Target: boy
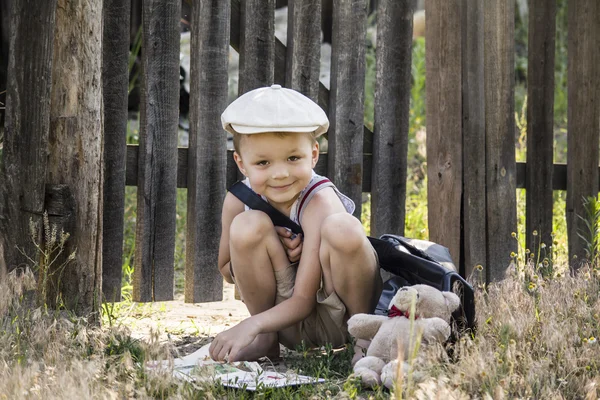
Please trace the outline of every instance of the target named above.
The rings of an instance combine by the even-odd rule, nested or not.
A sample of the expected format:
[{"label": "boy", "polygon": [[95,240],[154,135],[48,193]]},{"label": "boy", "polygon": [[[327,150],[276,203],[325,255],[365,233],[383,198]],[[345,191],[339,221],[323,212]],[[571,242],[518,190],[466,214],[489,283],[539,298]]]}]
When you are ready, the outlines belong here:
[{"label": "boy", "polygon": [[360,221],[353,216],[354,203],[325,178],[313,173],[319,154],[317,137],[327,131],[329,122],[323,110],[313,101],[296,91],[274,85],[246,93],[229,105],[222,115],[223,127],[234,135],[234,159],[248,186],[277,209],[303,227],[304,237],[291,235],[285,228],[274,226],[266,213],[249,209],[230,192],[225,197],[222,214],[222,230],[218,260],[219,268],[226,281],[237,285],[251,316],[234,327],[217,335],[210,347],[210,356],[216,360],[254,360],[264,356],[279,357],[279,342],[292,350],[304,341],[310,348],[330,343],[335,347],[345,344],[348,340],[346,321],[353,314],[374,312],[382,287],[376,254],[366,236]]}]

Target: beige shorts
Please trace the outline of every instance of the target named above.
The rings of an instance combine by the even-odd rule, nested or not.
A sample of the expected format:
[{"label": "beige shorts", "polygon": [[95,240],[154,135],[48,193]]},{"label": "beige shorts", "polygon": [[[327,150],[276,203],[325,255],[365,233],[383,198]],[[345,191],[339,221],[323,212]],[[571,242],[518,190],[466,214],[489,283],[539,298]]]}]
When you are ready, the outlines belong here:
[{"label": "beige shorts", "polygon": [[[334,347],[340,347],[349,342],[349,336],[347,325],[346,307],[335,292],[327,296],[322,286],[323,282],[321,280],[321,288],[316,292],[317,303],[311,314],[305,319],[279,332],[279,342],[293,351],[304,341],[305,345],[310,348],[317,347],[330,343]],[[276,305],[292,297],[295,281],[298,262],[289,265],[283,270],[275,271],[276,287]],[[379,264],[378,254],[373,247],[376,263]],[[231,275],[235,283],[233,271],[230,263]]]},{"label": "beige shorts", "polygon": [[[339,347],[347,343],[348,339],[346,307],[334,291],[327,297],[322,286],[317,293],[317,305],[306,319],[279,333],[279,341],[285,346],[293,350],[304,341],[307,347],[318,347],[330,342],[333,347]],[[292,296],[296,277],[297,263],[293,263],[283,270],[275,271],[276,285],[276,305]]]}]

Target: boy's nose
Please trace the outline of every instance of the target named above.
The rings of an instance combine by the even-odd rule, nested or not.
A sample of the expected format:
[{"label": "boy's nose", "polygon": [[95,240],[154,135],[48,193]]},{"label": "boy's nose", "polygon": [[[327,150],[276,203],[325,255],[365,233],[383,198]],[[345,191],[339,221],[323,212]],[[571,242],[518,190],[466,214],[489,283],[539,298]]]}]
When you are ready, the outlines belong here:
[{"label": "boy's nose", "polygon": [[274,179],[278,179],[287,178],[289,175],[287,168],[283,167],[276,167],[278,168],[274,168],[272,178]]}]

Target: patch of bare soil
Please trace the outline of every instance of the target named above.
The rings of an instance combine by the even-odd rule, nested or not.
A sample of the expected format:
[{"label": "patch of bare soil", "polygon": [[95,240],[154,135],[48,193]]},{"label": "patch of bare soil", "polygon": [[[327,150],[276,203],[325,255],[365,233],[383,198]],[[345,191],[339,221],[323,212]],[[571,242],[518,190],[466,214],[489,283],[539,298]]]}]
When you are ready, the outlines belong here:
[{"label": "patch of bare soil", "polygon": [[174,356],[180,357],[191,353],[212,340],[216,334],[228,329],[249,316],[248,312],[243,302],[234,298],[234,285],[224,282],[223,300],[218,302],[198,303],[185,303],[182,297],[173,301],[149,303],[136,303],[123,308],[119,313],[119,322],[128,327],[131,331],[132,336],[143,340],[158,339],[159,342],[172,344],[176,350]]}]

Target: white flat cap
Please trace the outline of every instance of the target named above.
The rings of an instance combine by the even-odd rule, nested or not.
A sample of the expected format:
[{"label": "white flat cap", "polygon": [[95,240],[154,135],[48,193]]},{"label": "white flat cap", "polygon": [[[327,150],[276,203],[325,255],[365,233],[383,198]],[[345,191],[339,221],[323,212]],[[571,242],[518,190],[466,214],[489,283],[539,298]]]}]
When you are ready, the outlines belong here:
[{"label": "white flat cap", "polygon": [[231,133],[250,134],[269,132],[314,132],[316,138],[327,131],[329,127],[329,121],[323,109],[313,101],[297,91],[276,85],[268,87],[259,88],[248,92],[239,97],[229,105],[221,115],[222,124],[224,129]]}]

